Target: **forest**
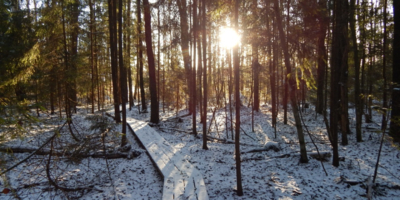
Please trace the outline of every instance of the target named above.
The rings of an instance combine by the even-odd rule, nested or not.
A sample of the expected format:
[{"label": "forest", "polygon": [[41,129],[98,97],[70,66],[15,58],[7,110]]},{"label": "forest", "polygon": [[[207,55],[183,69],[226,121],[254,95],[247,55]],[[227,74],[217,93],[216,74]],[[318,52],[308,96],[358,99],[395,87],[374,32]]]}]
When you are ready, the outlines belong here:
[{"label": "forest", "polygon": [[[306,199],[394,199],[400,195],[400,65],[400,1],[391,0],[115,0],[0,0],[0,199],[19,199]],[[172,196],[169,196],[169,180],[173,180]],[[174,170],[189,175],[177,175]]]}]

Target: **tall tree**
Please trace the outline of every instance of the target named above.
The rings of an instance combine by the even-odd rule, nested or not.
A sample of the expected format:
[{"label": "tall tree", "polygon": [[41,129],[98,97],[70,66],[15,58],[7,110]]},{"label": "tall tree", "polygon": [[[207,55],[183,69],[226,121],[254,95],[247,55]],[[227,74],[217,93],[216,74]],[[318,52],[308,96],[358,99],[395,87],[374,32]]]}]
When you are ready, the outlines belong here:
[{"label": "tall tree", "polygon": [[120,104],[119,100],[120,98],[118,86],[118,72],[117,51],[117,34],[116,29],[117,31],[116,22],[116,0],[108,0],[109,24],[109,28],[111,56],[111,66],[112,76],[113,92],[114,102],[115,120],[117,123],[121,122],[120,113],[120,108],[119,104]]},{"label": "tall tree", "polygon": [[391,115],[390,130],[390,134],[394,139],[395,141],[400,142],[400,56],[396,56],[400,54],[400,1],[393,1],[394,25],[394,29],[393,52],[393,65],[392,80],[393,84],[392,89],[392,108]]},{"label": "tall tree", "polygon": [[193,126],[192,129],[194,135],[197,135],[197,122],[196,117],[197,113],[196,108],[196,92],[197,94],[196,85],[196,50],[197,38],[198,32],[197,34],[198,28],[197,9],[197,0],[193,0],[193,49],[192,53],[193,57],[192,76],[192,89],[191,87],[193,99],[192,104],[193,104],[192,123]]},{"label": "tall tree", "polygon": [[122,23],[123,4],[123,0],[118,0],[118,38],[119,52],[118,50],[119,56],[119,67],[121,95],[122,105],[121,104],[122,110],[122,131],[121,146],[123,146],[127,144],[126,129],[127,124],[126,119],[127,121],[126,113],[127,93],[127,71],[125,67],[124,66],[123,55],[122,28],[123,24]]},{"label": "tall tree", "polygon": [[177,3],[180,15],[181,41],[181,51],[182,49],[184,67],[186,74],[186,78],[188,87],[189,98],[189,114],[191,114],[193,110],[192,106],[192,97],[193,99],[191,92],[192,92],[189,88],[193,88],[191,86],[192,83],[191,78],[191,70],[192,68],[190,62],[189,47],[190,35],[188,31],[189,29],[188,21],[187,10],[186,0],[177,0]]},{"label": "tall tree", "polygon": [[[331,85],[330,104],[330,138],[333,148],[333,166],[339,166],[338,145],[338,127],[339,113],[343,112],[340,101],[341,91],[342,86],[337,83],[342,81],[341,75],[343,75],[342,70],[347,70],[347,28],[347,15],[342,14],[347,12],[347,0],[334,0],[333,19],[332,43],[331,58],[331,80],[330,87]],[[342,130],[343,132],[343,125]]]},{"label": "tall tree", "polygon": [[143,112],[147,112],[147,109],[145,97],[144,83],[143,76],[143,53],[142,40],[141,25],[142,27],[141,20],[141,11],[140,0],[137,0],[137,17],[138,23],[137,21],[138,47],[137,46],[138,54],[138,73],[139,83],[141,98],[141,102],[142,110]]},{"label": "tall tree", "polygon": [[350,132],[349,124],[348,105],[348,46],[348,6],[348,2],[347,0],[344,2],[342,2],[340,10],[340,21],[334,25],[338,26],[339,32],[338,38],[340,42],[340,46],[337,48],[341,48],[337,58],[340,59],[338,67],[340,67],[340,77],[339,81],[340,87],[340,104],[341,112],[340,119],[342,138],[342,145],[348,145],[348,138],[347,136]]},{"label": "tall tree", "polygon": [[[240,73],[239,69],[240,65],[238,48],[239,48],[239,44],[237,43],[233,48],[233,56],[234,68],[235,90],[235,106],[236,110],[235,139],[235,154],[236,168],[237,190],[237,195],[240,196],[244,195],[243,194],[242,179],[241,173],[240,144],[240,109],[241,105],[240,98],[240,90],[239,92],[240,84]],[[234,22],[235,30],[237,33],[239,28],[238,21],[238,17],[239,18],[238,14],[239,6],[239,0],[235,0],[234,17]]]},{"label": "tall tree", "polygon": [[326,7],[326,0],[322,0],[318,2],[319,6],[319,10],[320,9],[318,13],[319,20],[317,21],[319,22],[318,39],[317,50],[318,54],[317,61],[318,65],[317,72],[317,99],[316,112],[320,114],[323,114],[324,106],[324,88],[325,78],[326,80],[325,74],[327,63],[327,56],[325,44],[326,32],[329,25],[328,11]]},{"label": "tall tree", "polygon": [[386,110],[388,106],[387,97],[387,78],[386,71],[387,65],[386,67],[387,55],[387,9],[387,0],[384,0],[384,3],[383,8],[384,6],[383,15],[383,32],[384,36],[383,41],[382,59],[383,59],[382,73],[383,83],[383,103],[382,108],[383,106],[382,121],[381,130],[384,130],[386,126]]},{"label": "tall tree", "polygon": [[207,100],[208,102],[207,95],[207,55],[206,50],[207,52],[206,46],[207,48],[206,33],[206,22],[207,24],[206,17],[206,0],[202,0],[201,6],[202,12],[202,19],[201,23],[202,27],[202,34],[203,60],[202,58],[203,64],[203,115],[202,119],[203,125],[203,149],[208,149],[207,144]]},{"label": "tall tree", "polygon": [[80,13],[80,1],[78,0],[72,0],[70,3],[69,10],[71,14],[70,27],[71,25],[70,45],[71,43],[70,60],[70,86],[67,92],[69,93],[70,103],[71,104],[70,109],[74,111],[76,114],[76,106],[78,105],[77,92],[76,78],[78,74],[78,68],[77,64],[78,56],[78,45],[79,27],[79,23],[78,21]]},{"label": "tall tree", "polygon": [[157,97],[157,96],[156,73],[152,42],[151,30],[151,18],[150,5],[148,1],[149,0],[143,0],[145,23],[146,48],[147,50],[148,65],[150,81],[150,89],[151,107],[151,111],[150,122],[154,123],[158,123],[159,121],[159,107]]},{"label": "tall tree", "polygon": [[308,161],[305,142],[304,137],[303,129],[299,113],[299,108],[298,110],[297,103],[296,94],[297,86],[294,73],[292,73],[292,67],[290,62],[290,58],[289,54],[288,45],[285,41],[286,35],[283,29],[282,24],[281,16],[279,7],[278,0],[274,0],[274,9],[276,17],[276,21],[279,33],[282,46],[283,47],[284,59],[286,67],[286,71],[288,78],[288,86],[290,90],[289,96],[295,122],[299,140],[300,146],[300,153],[301,155],[300,162],[305,163],[309,162]]},{"label": "tall tree", "polygon": [[257,24],[258,19],[257,0],[253,0],[252,3],[252,12],[255,18],[255,20],[253,30],[254,35],[252,39],[253,39],[252,44],[252,60],[253,80],[253,95],[254,93],[252,110],[255,111],[259,111],[260,109],[259,107],[260,103],[259,92],[259,86],[260,82],[259,80],[260,74],[259,76],[260,70],[260,65],[258,59],[258,42],[259,44],[258,35],[259,34],[256,30],[258,27],[258,22]]},{"label": "tall tree", "polygon": [[360,63],[357,38],[356,33],[356,28],[355,17],[356,13],[355,0],[350,0],[350,28],[351,34],[352,48],[354,59],[355,79],[354,86],[355,94],[356,120],[356,134],[357,142],[361,142],[362,140],[361,126],[362,120],[362,103],[360,87]]},{"label": "tall tree", "polygon": [[94,64],[94,45],[95,47],[93,35],[94,33],[94,16],[93,5],[92,0],[89,0],[90,20],[90,57],[91,75],[92,73],[91,80],[91,112],[94,113],[94,109],[95,105],[94,101],[95,97],[95,80],[94,71],[95,73]]},{"label": "tall tree", "polygon": [[126,60],[127,66],[126,65],[128,72],[127,71],[128,76],[128,80],[129,102],[129,109],[131,110],[134,105],[133,85],[132,80],[132,76],[131,57],[131,42],[132,44],[131,37],[131,18],[132,20],[131,11],[131,2],[133,2],[129,0],[127,6],[127,39],[128,37],[127,46],[127,62]]}]

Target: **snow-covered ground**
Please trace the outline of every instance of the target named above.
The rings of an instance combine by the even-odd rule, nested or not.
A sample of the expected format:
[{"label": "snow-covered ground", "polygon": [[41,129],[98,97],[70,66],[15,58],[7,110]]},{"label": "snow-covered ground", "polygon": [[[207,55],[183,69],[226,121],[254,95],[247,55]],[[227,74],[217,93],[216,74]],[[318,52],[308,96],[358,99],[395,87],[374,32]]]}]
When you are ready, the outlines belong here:
[{"label": "snow-covered ground", "polygon": [[[241,107],[241,138],[242,178],[244,195],[240,197],[236,195],[236,170],[234,156],[234,147],[229,118],[227,122],[225,107],[215,111],[215,121],[212,122],[209,135],[218,139],[208,142],[208,150],[202,150],[202,124],[197,123],[198,136],[191,135],[192,123],[192,116],[184,116],[188,111],[181,111],[177,120],[174,109],[160,115],[162,122],[153,127],[171,144],[189,158],[189,162],[197,168],[203,175],[210,199],[365,199],[367,179],[373,176],[379,148],[381,134],[372,127],[379,127],[376,123],[364,124],[363,133],[364,142],[358,144],[355,138],[354,121],[351,125],[353,134],[349,135],[349,145],[345,146],[339,145],[339,156],[343,158],[338,168],[331,165],[331,156],[328,161],[322,162],[311,157],[307,164],[299,163],[299,146],[294,121],[289,111],[287,125],[283,124],[283,113],[279,112],[276,136],[271,125],[271,116],[269,105],[263,105],[260,112],[255,112],[254,133],[251,128],[251,108]],[[55,189],[47,182],[46,167],[49,156],[34,156],[4,176],[0,183],[0,191],[4,188],[12,188],[13,192],[6,194],[0,194],[0,199],[64,199],[71,197],[86,199],[161,199],[163,179],[146,153],[142,153],[133,159],[121,158],[117,159],[87,158],[75,160],[69,160],[62,157],[54,157],[49,165],[52,178],[59,184],[70,188],[91,186],[92,188],[77,192],[63,192]],[[373,199],[398,199],[400,195],[400,152],[386,136],[383,148],[376,182],[378,186],[374,189]],[[315,114],[312,109],[306,109],[302,114],[304,122],[319,151],[332,151],[322,117]],[[44,130],[57,128],[56,124],[63,124],[57,118],[51,121],[48,117],[42,124],[41,134],[34,134],[2,144],[6,146],[25,146],[37,147],[53,134]],[[98,130],[89,130],[93,121],[87,115],[83,108],[73,119],[80,137],[93,134],[100,134]],[[107,120],[109,130],[104,145],[108,148],[108,152],[114,152],[120,140],[120,126],[114,126],[110,118]],[[2,155],[1,159],[7,162],[0,166],[2,171],[26,157],[28,153],[17,153],[10,155]],[[66,148],[71,140],[67,127],[62,129],[61,136],[56,138],[53,147]],[[267,151],[244,153],[253,149],[261,148],[268,142],[277,142],[281,151]],[[150,118],[150,113],[140,114],[136,108],[128,113],[128,117],[146,121]],[[317,151],[306,131],[307,152]],[[133,144],[132,149],[139,152],[143,151],[138,144]],[[213,114],[211,109],[208,114],[208,126]],[[376,115],[373,122],[380,122],[380,116]],[[361,182],[353,185],[344,181]],[[355,116],[351,109],[350,115]],[[103,144],[98,137],[99,144]]]}]

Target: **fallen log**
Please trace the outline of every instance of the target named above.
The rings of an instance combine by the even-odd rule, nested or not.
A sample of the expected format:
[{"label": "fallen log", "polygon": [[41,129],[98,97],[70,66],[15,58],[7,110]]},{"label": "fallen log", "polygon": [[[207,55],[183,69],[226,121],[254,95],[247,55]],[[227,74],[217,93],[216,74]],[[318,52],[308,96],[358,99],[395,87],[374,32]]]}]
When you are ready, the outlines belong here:
[{"label": "fallen log", "polygon": [[[318,160],[327,160],[327,158],[331,157],[331,153],[328,151],[324,151],[320,152],[307,152],[307,155],[314,158]],[[298,154],[296,155],[300,156],[300,154]]]},{"label": "fallen log", "polygon": [[110,159],[127,158],[131,158],[136,157],[140,155],[140,151],[121,152],[109,153],[105,154],[102,152],[88,153],[84,153],[74,154],[73,152],[61,151],[50,151],[50,149],[46,149],[24,148],[19,147],[15,148],[6,148],[2,147],[1,149],[0,147],[0,152],[13,153],[33,153],[36,155],[49,155],[50,153],[54,156],[64,157],[65,156],[69,157],[82,158],[86,158],[90,157],[95,158],[105,158]]},{"label": "fallen log", "polygon": [[[328,157],[331,157],[331,153],[326,151],[327,152],[307,152],[307,156],[312,157],[318,160],[323,160],[323,161],[327,160]],[[257,157],[253,158],[245,158],[241,161],[257,160],[262,160],[278,158],[284,158],[293,156],[298,157],[300,157],[300,153],[296,153],[290,154],[290,153],[288,154],[284,154],[277,156],[270,157],[264,158]]]},{"label": "fallen log", "polygon": [[271,141],[269,141],[261,148],[252,149],[248,151],[242,152],[242,154],[256,152],[260,152],[265,151],[274,150],[275,152],[280,151],[279,143]]}]

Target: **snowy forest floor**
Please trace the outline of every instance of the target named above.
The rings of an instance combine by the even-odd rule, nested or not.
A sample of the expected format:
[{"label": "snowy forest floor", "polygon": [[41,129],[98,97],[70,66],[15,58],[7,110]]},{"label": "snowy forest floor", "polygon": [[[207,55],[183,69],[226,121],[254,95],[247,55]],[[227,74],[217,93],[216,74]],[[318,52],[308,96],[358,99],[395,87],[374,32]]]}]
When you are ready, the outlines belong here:
[{"label": "snowy forest floor", "polygon": [[[293,118],[289,110],[288,115],[288,125],[283,124],[283,112],[279,112],[276,136],[271,125],[271,106],[263,105],[260,112],[255,112],[254,133],[251,128],[251,108],[241,107],[241,128],[242,176],[244,195],[240,197],[236,195],[236,177],[233,142],[230,128],[229,113],[227,121],[225,107],[215,111],[215,118],[210,125],[214,109],[210,109],[207,117],[210,137],[217,138],[208,142],[208,150],[202,150],[202,126],[197,115],[197,124],[198,138],[191,134],[192,124],[192,116],[185,116],[186,110],[179,111],[177,119],[175,110],[169,110],[164,113],[160,112],[161,122],[153,126],[166,140],[183,154],[188,155],[188,161],[202,173],[210,199],[366,199],[366,187],[368,178],[373,176],[379,148],[381,133],[377,132],[381,116],[377,113],[373,119],[375,123],[363,124],[363,142],[357,143],[355,137],[354,110],[350,110],[351,123],[350,127],[353,133],[349,137],[349,145],[345,146],[339,145],[339,155],[342,159],[339,167],[332,166],[331,157],[322,162],[311,157],[307,164],[299,163],[299,146]],[[134,142],[128,150],[119,149],[121,126],[116,124],[101,111],[89,115],[87,109],[81,107],[73,117],[73,130],[81,141],[73,141],[66,124],[51,142],[44,147],[45,150],[51,150],[57,155],[35,155],[12,170],[2,175],[0,182],[0,191],[6,188],[12,189],[8,194],[0,193],[0,199],[66,199],[70,198],[93,199],[161,199],[162,194],[163,180],[160,174],[140,145]],[[373,199],[397,199],[400,195],[400,153],[387,136],[383,146]],[[37,149],[66,122],[56,115],[42,115],[38,123],[26,127],[26,134],[19,138],[9,138],[1,147]],[[327,151],[331,152],[331,148],[322,116],[316,115],[313,109],[305,109],[302,113],[304,122],[320,152]],[[0,153],[0,166],[1,172],[27,157],[30,153]],[[261,148],[269,141],[277,142],[281,150],[243,153],[253,149]],[[139,113],[136,107],[126,115],[139,120],[148,121],[151,113]],[[128,158],[109,159],[84,156],[104,153],[109,154],[127,155]],[[316,149],[309,136],[306,132],[307,152],[315,152]],[[70,189],[80,189],[76,191],[57,190],[50,183],[48,173],[56,185]],[[323,163],[328,175],[323,171]]]}]

